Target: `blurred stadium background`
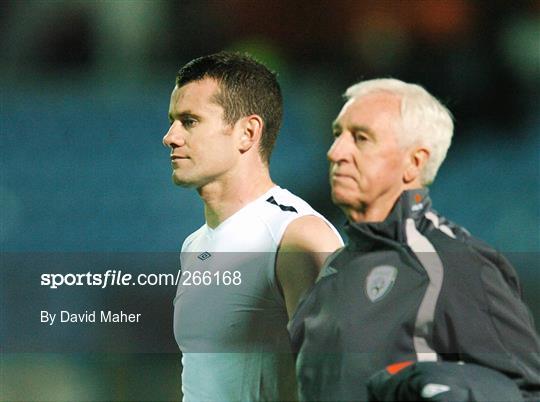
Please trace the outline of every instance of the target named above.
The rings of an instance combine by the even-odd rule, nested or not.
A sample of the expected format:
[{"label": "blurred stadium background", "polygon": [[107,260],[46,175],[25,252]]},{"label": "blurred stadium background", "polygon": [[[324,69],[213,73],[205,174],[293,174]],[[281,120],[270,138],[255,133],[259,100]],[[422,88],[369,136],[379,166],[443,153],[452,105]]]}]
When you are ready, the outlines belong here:
[{"label": "blurred stadium background", "polygon": [[[249,52],[278,72],[285,98],[285,121],[270,165],[274,180],[303,197],[340,226],[345,220],[330,202],[325,154],[331,142],[330,123],[341,107],[344,88],[361,79],[390,76],[421,84],[443,101],[454,114],[456,129],[452,147],[431,191],[436,209],[507,254],[519,270],[526,298],[538,323],[540,316],[539,254],[540,250],[540,1],[469,1],[463,0],[389,1],[185,0],[48,1],[4,0],[0,7],[1,156],[1,248],[3,253],[68,252],[117,253],[176,253],[184,237],[203,223],[202,208],[195,191],[176,188],[171,184],[168,152],[160,142],[168,127],[167,108],[177,69],[192,58],[224,49]],[[175,346],[170,323],[174,289],[159,287],[144,291],[144,303],[132,294],[127,302],[137,302],[143,312],[151,316],[161,305],[155,337],[144,337],[139,353],[38,353],[23,344],[9,349],[6,344],[19,336],[13,320],[21,312],[5,308],[22,284],[2,279],[2,342],[0,400],[59,401],[94,400],[180,400],[180,355],[168,351]],[[160,342],[167,345],[157,353],[151,346]],[[136,325],[131,336],[140,339]],[[2,271],[8,270],[4,253]],[[127,301],[111,298],[119,306]]]}]

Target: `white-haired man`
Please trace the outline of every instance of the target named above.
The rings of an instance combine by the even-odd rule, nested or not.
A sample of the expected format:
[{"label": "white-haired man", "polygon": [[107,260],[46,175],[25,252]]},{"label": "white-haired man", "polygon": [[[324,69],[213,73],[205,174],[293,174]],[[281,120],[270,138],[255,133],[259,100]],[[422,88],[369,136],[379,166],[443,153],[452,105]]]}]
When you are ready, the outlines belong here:
[{"label": "white-haired man", "polygon": [[[540,392],[540,358],[538,337],[526,306],[522,303],[516,273],[504,257],[431,209],[431,204],[426,186],[433,181],[450,145],[453,129],[452,119],[449,111],[422,87],[391,79],[377,79],[356,84],[346,91],[347,101],[333,124],[334,142],[328,153],[333,202],[347,215],[349,244],[328,259],[315,285],[302,301],[289,325],[290,334],[298,352],[297,367],[300,396],[302,400],[428,400],[514,400],[517,395],[536,400]],[[373,378],[368,396],[368,380],[375,372],[380,374]],[[390,376],[406,366],[397,376]],[[478,382],[467,383],[467,378]]]}]

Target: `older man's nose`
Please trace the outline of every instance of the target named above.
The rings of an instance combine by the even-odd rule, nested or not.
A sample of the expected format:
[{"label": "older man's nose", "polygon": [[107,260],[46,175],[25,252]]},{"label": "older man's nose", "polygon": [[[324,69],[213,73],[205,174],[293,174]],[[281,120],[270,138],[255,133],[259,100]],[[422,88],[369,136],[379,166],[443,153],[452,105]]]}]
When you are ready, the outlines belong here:
[{"label": "older man's nose", "polygon": [[346,158],[348,154],[348,148],[350,145],[347,140],[347,134],[344,133],[337,137],[336,137],[332,145],[327,153],[327,157],[330,162],[336,163]]}]

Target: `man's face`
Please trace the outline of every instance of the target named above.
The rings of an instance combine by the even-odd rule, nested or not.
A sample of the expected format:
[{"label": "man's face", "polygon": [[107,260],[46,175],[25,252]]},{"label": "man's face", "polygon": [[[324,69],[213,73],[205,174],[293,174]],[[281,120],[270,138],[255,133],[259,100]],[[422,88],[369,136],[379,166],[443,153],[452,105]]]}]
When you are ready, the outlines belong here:
[{"label": "man's face", "polygon": [[171,95],[169,110],[169,118],[171,125],[163,140],[163,144],[171,148],[171,160],[173,171],[173,181],[179,185],[199,188],[209,183],[220,179],[227,175],[235,164],[238,154],[234,148],[233,127],[223,120],[224,111],[222,107],[216,103],[213,97],[219,90],[219,86],[215,80],[206,78],[202,80],[191,82],[179,88],[175,87]]},{"label": "man's face", "polygon": [[333,125],[335,141],[327,153],[330,164],[330,179],[333,202],[342,208],[350,218],[352,210],[363,213],[390,204],[390,208],[403,190],[403,175],[406,164],[407,153],[398,143],[400,120],[400,101],[398,97],[389,93],[379,92],[348,101],[343,107]]}]

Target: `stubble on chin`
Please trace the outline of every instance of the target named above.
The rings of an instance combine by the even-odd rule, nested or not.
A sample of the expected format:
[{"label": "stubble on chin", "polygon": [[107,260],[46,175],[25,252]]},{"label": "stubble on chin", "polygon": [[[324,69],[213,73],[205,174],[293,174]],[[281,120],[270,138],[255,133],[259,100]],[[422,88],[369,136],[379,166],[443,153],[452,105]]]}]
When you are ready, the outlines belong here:
[{"label": "stubble on chin", "polygon": [[178,177],[175,173],[176,172],[173,172],[171,177],[174,184],[181,187],[192,187],[192,185],[187,181]]}]

